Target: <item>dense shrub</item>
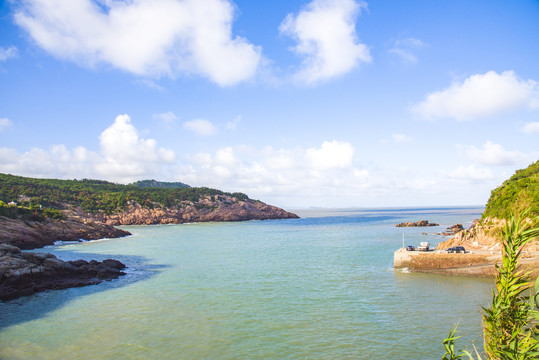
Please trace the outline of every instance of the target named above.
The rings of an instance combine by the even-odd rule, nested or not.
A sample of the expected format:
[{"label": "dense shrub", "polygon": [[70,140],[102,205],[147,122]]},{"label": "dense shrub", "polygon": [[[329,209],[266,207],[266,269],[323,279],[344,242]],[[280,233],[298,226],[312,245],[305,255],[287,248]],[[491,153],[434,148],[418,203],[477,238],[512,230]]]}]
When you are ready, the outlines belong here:
[{"label": "dense shrub", "polygon": [[500,186],[492,191],[484,213],[482,217],[494,217],[508,219],[512,213],[521,213],[526,210],[529,217],[535,217],[539,216],[539,161],[532,164],[525,169],[517,170],[515,174]]}]

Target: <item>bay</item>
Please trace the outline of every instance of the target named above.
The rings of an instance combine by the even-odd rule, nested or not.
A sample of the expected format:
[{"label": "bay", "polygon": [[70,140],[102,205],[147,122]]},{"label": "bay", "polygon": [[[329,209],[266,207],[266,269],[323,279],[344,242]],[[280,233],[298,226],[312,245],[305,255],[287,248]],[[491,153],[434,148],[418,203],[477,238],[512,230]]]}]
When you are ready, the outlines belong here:
[{"label": "bay", "polygon": [[[481,346],[481,305],[488,306],[491,296],[493,280],[397,272],[392,268],[393,252],[401,246],[403,234],[406,242],[415,245],[422,241],[439,242],[443,237],[421,233],[438,231],[456,223],[463,223],[466,227],[481,214],[482,208],[455,208],[371,209],[322,209],[296,210],[301,219],[263,221],[124,227],[134,235],[125,238],[64,245],[38,250],[50,252],[65,260],[80,258],[91,259],[117,258],[128,266],[128,274],[119,279],[93,286],[46,292],[0,304],[0,359],[364,359],[439,359],[443,353],[442,341],[454,324],[459,323],[460,344]],[[395,228],[396,223],[423,219],[441,224],[439,228]]]}]

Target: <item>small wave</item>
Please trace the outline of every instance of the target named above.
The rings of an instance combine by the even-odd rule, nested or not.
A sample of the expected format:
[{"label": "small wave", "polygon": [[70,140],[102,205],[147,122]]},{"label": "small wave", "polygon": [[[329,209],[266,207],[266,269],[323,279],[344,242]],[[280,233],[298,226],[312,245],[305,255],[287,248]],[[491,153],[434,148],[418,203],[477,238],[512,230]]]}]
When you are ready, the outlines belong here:
[{"label": "small wave", "polygon": [[50,245],[47,247],[58,246],[66,245],[77,244],[83,242],[82,239],[80,239],[76,241],[61,241],[63,240],[56,241],[52,244],[54,245]]}]

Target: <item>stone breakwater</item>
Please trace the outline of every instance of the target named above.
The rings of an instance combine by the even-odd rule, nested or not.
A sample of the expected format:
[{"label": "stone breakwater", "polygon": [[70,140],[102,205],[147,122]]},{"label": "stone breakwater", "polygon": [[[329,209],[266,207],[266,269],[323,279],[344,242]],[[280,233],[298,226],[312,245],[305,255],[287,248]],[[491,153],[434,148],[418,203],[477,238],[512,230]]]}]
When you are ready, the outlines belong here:
[{"label": "stone breakwater", "polygon": [[437,250],[425,252],[413,251],[407,251],[403,248],[394,252],[394,269],[405,269],[412,272],[419,272],[463,276],[486,277],[494,277],[496,273],[495,264],[501,260],[501,255],[498,254],[494,255],[484,252],[480,253],[453,253],[449,254],[441,250]]},{"label": "stone breakwater", "polygon": [[49,253],[41,253],[23,252],[17,247],[5,244],[0,244],[0,300],[5,301],[51,289],[62,289],[97,284],[105,280],[115,279],[125,274],[122,270],[126,266],[117,260],[108,259],[101,262],[93,260],[88,262],[84,260],[64,261]]}]

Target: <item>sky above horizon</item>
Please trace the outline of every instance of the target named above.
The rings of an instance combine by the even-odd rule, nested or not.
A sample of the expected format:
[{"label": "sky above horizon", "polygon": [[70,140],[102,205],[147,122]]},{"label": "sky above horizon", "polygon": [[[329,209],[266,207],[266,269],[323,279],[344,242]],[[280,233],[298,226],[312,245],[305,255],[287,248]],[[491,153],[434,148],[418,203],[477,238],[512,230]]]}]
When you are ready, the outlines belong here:
[{"label": "sky above horizon", "polygon": [[71,179],[93,178],[123,183],[144,179],[184,182],[192,186],[207,186],[230,192],[242,191],[252,198],[286,208],[484,205],[493,189],[514,173],[539,159],[539,1],[422,1],[389,1],[319,0],[310,1],[146,0],[21,0],[0,2],[0,172],[33,177]]}]

